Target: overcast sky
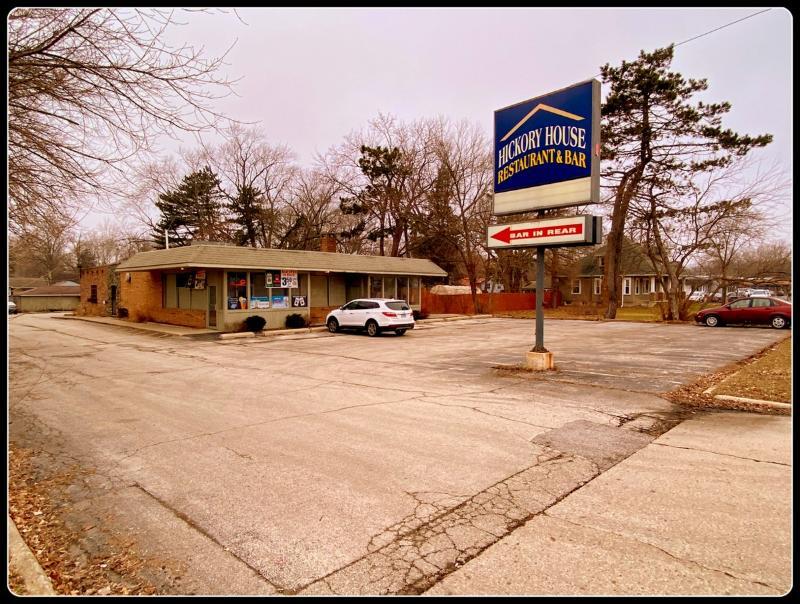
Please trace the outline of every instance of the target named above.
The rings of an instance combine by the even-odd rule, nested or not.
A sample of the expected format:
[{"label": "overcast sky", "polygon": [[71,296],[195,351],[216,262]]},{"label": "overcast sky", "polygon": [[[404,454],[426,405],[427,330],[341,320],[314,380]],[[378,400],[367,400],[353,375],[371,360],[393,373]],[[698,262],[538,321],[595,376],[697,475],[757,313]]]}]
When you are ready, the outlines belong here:
[{"label": "overcast sky", "polygon": [[[693,38],[764,9],[759,7],[746,9],[369,9],[238,9],[237,14],[183,14],[184,24],[170,33],[175,40],[205,47],[208,54],[217,55],[236,42],[227,59],[229,77],[241,79],[235,88],[237,96],[219,101],[219,108],[235,119],[260,123],[272,143],[284,143],[294,150],[301,165],[310,166],[316,152],[323,152],[382,111],[408,120],[440,114],[477,121],[491,134],[494,110],[598,75],[600,65],[635,59],[641,49],[650,50]],[[792,58],[792,16],[786,9],[776,8],[677,47],[672,68],[687,77],[708,78],[709,88],[702,100],[732,102],[732,109],[723,123],[739,133],[774,135],[774,142],[758,154],[766,159],[780,161],[791,174]],[[163,148],[175,150],[179,144],[164,140]]]}]

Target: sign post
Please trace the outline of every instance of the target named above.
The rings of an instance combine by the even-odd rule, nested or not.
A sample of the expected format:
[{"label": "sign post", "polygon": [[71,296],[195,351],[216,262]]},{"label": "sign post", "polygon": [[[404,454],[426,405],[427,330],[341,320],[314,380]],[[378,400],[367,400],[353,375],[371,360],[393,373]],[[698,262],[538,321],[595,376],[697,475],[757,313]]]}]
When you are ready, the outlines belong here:
[{"label": "sign post", "polygon": [[497,110],[494,115],[494,215],[498,216],[537,211],[537,221],[489,226],[487,237],[489,248],[500,249],[536,248],[536,322],[535,345],[527,355],[527,366],[535,371],[554,368],[552,354],[545,348],[543,334],[544,260],[545,248],[552,247],[593,245],[601,242],[601,221],[599,217],[585,215],[544,219],[545,210],[599,202],[600,136],[600,82],[593,79],[560,90]]},{"label": "sign post", "polygon": [[[543,318],[544,264],[544,248],[540,246],[537,250],[536,296],[536,322],[535,345],[531,352],[540,353],[548,353],[549,351],[544,347],[543,326]],[[543,295],[539,295],[541,291]]]}]

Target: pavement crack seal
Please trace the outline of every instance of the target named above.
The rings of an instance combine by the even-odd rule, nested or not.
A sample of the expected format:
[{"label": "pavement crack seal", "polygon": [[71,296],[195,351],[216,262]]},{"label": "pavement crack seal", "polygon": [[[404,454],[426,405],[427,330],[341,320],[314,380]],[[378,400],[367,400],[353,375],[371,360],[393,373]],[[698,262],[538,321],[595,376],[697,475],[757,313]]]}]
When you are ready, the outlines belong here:
[{"label": "pavement crack seal", "polygon": [[414,501],[414,509],[411,514],[371,538],[366,555],[298,590],[300,594],[328,593],[339,594],[420,594],[515,529],[560,500],[599,474],[598,465],[578,455],[565,455],[559,451],[542,447],[535,464],[526,468],[470,497],[446,493],[407,493]]},{"label": "pavement crack seal", "polygon": [[302,594],[399,595],[421,594],[523,524],[540,514],[621,461],[652,442],[655,435],[578,419],[538,435],[532,441],[539,451],[533,464],[469,497],[447,493],[406,493],[415,501],[412,513],[370,538],[365,555],[294,592]]},{"label": "pavement crack seal", "polygon": [[188,516],[148,490],[137,482],[134,486],[142,492],[151,498],[164,508],[169,511],[191,528],[207,539],[211,541],[228,554],[243,564],[259,578],[270,585],[279,593],[285,593],[286,590],[272,581],[264,575],[258,569],[236,554],[229,548],[220,542],[212,535],[198,525]]},{"label": "pavement crack seal", "polygon": [[707,571],[723,574],[731,578],[742,581],[755,584],[775,590],[779,593],[782,593],[782,589],[761,581],[739,576],[730,571],[707,566],[694,560],[678,556],[663,548],[648,541],[643,540],[629,534],[625,534],[594,526],[579,523],[561,516],[556,516],[543,512],[543,515],[555,520],[565,522],[583,528],[595,531],[599,531],[619,537],[623,539],[628,539],[652,548],[679,562],[686,564],[690,564]]}]

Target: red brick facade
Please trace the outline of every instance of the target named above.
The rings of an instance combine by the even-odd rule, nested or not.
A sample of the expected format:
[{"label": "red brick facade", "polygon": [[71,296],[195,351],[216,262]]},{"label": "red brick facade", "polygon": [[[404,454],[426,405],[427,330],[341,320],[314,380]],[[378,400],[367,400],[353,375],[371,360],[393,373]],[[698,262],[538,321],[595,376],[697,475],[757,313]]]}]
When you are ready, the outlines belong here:
[{"label": "red brick facade", "polygon": [[[109,265],[99,267],[80,269],[80,302],[74,313],[81,316],[107,316],[112,314],[110,285],[117,283],[114,271],[116,265]],[[96,294],[96,298],[92,298],[93,290]]]},{"label": "red brick facade", "polygon": [[139,322],[148,321],[200,328],[206,328],[206,311],[174,308],[162,308],[162,284],[161,271],[152,271],[148,272],[124,272],[120,274],[121,297],[120,306],[128,310],[128,320]]}]

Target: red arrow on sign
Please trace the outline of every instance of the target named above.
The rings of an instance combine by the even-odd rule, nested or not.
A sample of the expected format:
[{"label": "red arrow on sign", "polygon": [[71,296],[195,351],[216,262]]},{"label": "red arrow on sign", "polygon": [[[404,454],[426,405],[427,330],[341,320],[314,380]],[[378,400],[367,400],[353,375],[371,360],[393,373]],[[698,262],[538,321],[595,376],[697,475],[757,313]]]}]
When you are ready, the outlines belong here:
[{"label": "red arrow on sign", "polygon": [[508,227],[496,233],[491,235],[491,237],[496,239],[506,244],[510,243],[511,228]]},{"label": "red arrow on sign", "polygon": [[512,229],[508,227],[498,232],[490,236],[504,243],[509,244],[513,238],[515,240],[568,235],[581,234],[583,229],[581,223],[559,226],[544,226],[536,228]]}]

